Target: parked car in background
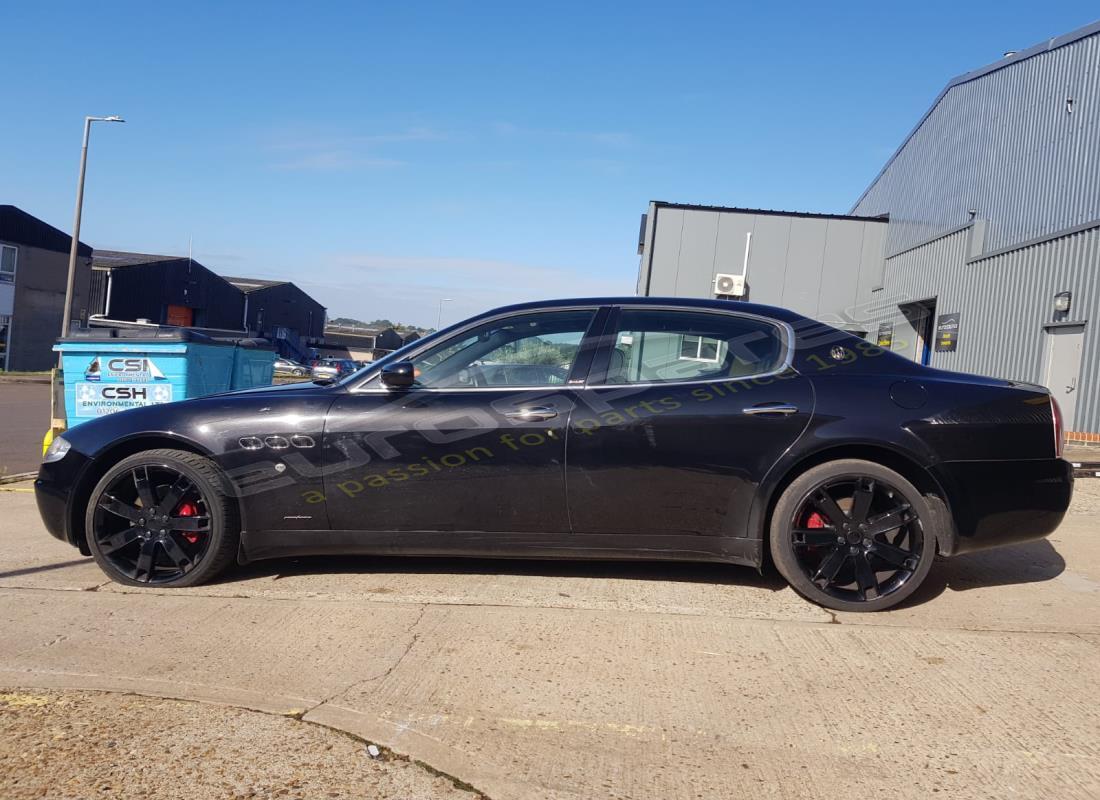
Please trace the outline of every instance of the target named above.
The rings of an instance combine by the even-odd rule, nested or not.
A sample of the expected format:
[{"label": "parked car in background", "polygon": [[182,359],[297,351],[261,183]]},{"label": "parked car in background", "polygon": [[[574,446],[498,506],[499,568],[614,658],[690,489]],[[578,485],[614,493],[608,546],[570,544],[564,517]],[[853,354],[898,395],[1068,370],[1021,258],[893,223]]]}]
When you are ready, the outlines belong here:
[{"label": "parked car in background", "polygon": [[313,380],[334,380],[347,376],[361,368],[355,361],[349,359],[323,358],[315,361],[311,368]]},{"label": "parked car in background", "polygon": [[310,373],[310,368],[298,362],[284,358],[277,358],[274,363],[274,372],[276,376],[283,377],[307,377]]},{"label": "parked car in background", "polygon": [[[1059,407],[1045,387],[930,369],[852,335],[786,310],[743,302],[637,297],[527,303],[491,311],[429,336],[338,382],[267,387],[130,410],[86,422],[53,440],[35,483],[39,508],[49,533],[91,554],[114,581],[135,586],[189,586],[210,580],[234,563],[282,556],[338,553],[713,561],[761,568],[770,560],[798,593],[823,606],[848,611],[886,610],[913,594],[937,559],[1042,538],[1058,527],[1071,501],[1073,469],[1063,458]],[[315,370],[344,371],[343,359],[329,359]]]}]

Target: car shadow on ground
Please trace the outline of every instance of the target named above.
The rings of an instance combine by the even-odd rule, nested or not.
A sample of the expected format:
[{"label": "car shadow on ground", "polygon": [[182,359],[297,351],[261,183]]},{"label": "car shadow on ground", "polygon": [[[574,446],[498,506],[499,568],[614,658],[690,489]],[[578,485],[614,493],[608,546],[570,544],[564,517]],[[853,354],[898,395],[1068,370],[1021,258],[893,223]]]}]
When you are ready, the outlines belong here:
[{"label": "car shadow on ground", "polygon": [[92,562],[91,558],[79,558],[81,559],[63,561],[37,565],[5,571],[0,571],[0,579],[12,578],[52,571],[88,564]]},{"label": "car shadow on ground", "polygon": [[909,607],[929,602],[948,590],[959,592],[973,589],[1043,582],[1054,579],[1065,571],[1066,562],[1049,540],[1043,539],[1023,544],[962,555],[947,559],[937,559],[923,585],[899,607]]},{"label": "car shadow on ground", "polygon": [[312,556],[257,562],[236,568],[218,580],[228,584],[238,580],[269,578],[276,580],[306,575],[341,574],[407,574],[521,576],[679,582],[762,588],[777,592],[787,585],[772,569],[762,575],[750,567],[725,564],[689,562],[613,561],[588,561],[462,558],[415,556]]},{"label": "car shadow on ground", "polygon": [[[218,579],[220,583],[269,578],[275,580],[308,575],[403,574],[522,576],[680,582],[781,590],[788,585],[769,563],[762,574],[751,568],[735,565],[689,562],[608,561],[571,561],[389,556],[315,556],[262,561],[239,567]],[[1050,581],[1066,569],[1066,562],[1047,539],[1020,545],[937,560],[923,585],[899,607],[910,607],[930,602],[948,590],[956,591]]]}]

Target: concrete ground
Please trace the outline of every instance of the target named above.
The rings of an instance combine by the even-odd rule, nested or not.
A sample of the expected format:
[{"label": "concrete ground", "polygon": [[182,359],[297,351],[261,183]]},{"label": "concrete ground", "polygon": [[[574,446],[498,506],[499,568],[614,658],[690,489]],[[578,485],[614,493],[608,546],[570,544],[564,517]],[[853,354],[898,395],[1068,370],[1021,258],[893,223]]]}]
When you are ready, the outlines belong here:
[{"label": "concrete ground", "polygon": [[[1051,539],[939,563],[923,588],[901,609],[873,615],[835,614],[807,604],[776,579],[743,568],[682,564],[590,564],[351,558],[284,560],[239,569],[218,584],[187,590],[135,591],[107,582],[92,562],[44,533],[25,485],[0,493],[0,685],[38,689],[82,689],[190,699],[297,717],[352,733],[456,777],[492,798],[832,798],[838,796],[1096,798],[1100,792],[1100,481],[1081,480],[1072,512]],[[6,781],[23,767],[8,758],[0,763]],[[182,733],[189,746],[204,735],[193,726]]]}]

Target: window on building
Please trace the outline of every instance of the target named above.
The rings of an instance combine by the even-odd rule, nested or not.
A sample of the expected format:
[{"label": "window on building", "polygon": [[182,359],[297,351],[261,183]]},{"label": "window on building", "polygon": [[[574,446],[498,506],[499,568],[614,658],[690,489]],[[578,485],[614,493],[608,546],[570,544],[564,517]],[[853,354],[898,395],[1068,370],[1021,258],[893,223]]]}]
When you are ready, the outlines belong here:
[{"label": "window on building", "polygon": [[10,315],[0,315],[0,370],[8,371],[8,345],[12,319]]},{"label": "window on building", "polygon": [[0,245],[0,282],[5,282],[10,283],[15,281],[17,248],[6,245]]},{"label": "window on building", "polygon": [[715,363],[720,362],[720,355],[722,351],[723,343],[718,340],[700,336],[684,335],[681,337],[680,358],[685,360]]}]

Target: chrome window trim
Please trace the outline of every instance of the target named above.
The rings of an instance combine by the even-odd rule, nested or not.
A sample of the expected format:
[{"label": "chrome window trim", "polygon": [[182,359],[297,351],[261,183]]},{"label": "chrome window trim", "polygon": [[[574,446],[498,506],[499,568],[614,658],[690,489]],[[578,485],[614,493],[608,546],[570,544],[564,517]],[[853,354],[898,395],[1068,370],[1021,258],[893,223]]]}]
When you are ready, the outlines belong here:
[{"label": "chrome window trim", "polygon": [[[750,312],[671,305],[640,305],[616,304],[608,307],[616,309],[671,311],[705,313],[754,319],[779,329],[784,336],[785,356],[781,364],[771,371],[744,376],[732,377],[728,376],[696,380],[677,380],[614,384],[605,383],[593,384],[586,379],[584,385],[567,383],[546,385],[448,388],[411,387],[401,391],[404,393],[436,393],[440,392],[461,393],[525,391],[560,391],[565,390],[642,388],[672,386],[703,385],[757,380],[776,376],[790,371],[799,374],[793,369],[795,333],[793,327],[787,322]],[[459,336],[464,332],[483,323],[543,312],[591,310],[598,312],[602,306],[586,306],[556,306],[543,309],[515,312],[478,321],[455,331],[454,336]],[[364,386],[378,378],[379,372],[373,372],[348,391],[354,394],[388,394],[394,391],[380,386]],[[408,358],[413,359],[429,347],[411,351]]]}]

